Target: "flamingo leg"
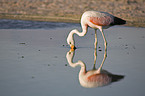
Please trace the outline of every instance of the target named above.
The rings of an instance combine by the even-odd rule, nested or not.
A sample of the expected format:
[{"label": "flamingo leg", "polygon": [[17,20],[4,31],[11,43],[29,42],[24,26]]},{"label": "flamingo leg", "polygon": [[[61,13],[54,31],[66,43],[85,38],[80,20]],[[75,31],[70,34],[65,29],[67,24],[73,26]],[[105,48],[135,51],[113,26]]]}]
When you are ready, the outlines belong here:
[{"label": "flamingo leg", "polygon": [[107,42],[105,36],[103,32],[103,30],[104,29],[100,28],[102,30],[100,30],[102,34],[104,40],[104,44],[105,48],[104,57],[100,66],[98,70],[100,73],[102,68],[102,67],[106,59],[107,55]]},{"label": "flamingo leg", "polygon": [[97,40],[98,42],[97,37],[97,29],[95,29],[95,38],[94,47],[95,45],[94,54],[94,64],[93,69],[95,69],[96,62],[97,58],[97,44],[98,44]]},{"label": "flamingo leg", "polygon": [[97,38],[97,29],[95,29],[95,41],[94,45],[95,47],[95,51],[97,48],[98,41]]}]

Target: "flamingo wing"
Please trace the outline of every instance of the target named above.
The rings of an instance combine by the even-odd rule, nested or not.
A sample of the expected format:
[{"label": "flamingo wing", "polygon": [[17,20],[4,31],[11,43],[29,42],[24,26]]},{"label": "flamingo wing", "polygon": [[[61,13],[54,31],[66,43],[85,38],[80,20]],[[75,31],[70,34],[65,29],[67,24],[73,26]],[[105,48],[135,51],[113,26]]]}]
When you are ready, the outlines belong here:
[{"label": "flamingo wing", "polygon": [[94,24],[100,26],[107,26],[111,25],[114,21],[113,17],[109,16],[103,16],[99,17],[89,17],[89,21]]},{"label": "flamingo wing", "polygon": [[95,82],[106,83],[111,81],[111,78],[106,74],[94,74],[90,76],[86,79],[90,82]]}]

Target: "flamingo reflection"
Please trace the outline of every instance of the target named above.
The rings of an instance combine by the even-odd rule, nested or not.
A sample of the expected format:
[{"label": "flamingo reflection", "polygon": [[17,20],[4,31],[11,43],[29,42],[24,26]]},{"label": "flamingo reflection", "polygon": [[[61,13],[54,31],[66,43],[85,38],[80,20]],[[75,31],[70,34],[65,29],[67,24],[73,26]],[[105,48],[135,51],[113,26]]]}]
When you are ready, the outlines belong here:
[{"label": "flamingo reflection", "polygon": [[87,88],[91,88],[104,86],[110,84],[110,83],[118,81],[124,78],[124,76],[120,75],[116,75],[112,74],[109,72],[105,70],[104,71],[101,67],[103,66],[101,66],[97,69],[96,70],[95,65],[94,63],[94,68],[91,70],[87,71],[86,69],[86,65],[83,61],[79,60],[77,62],[73,63],[73,59],[75,52],[74,50],[69,50],[71,51],[67,52],[66,57],[68,62],[71,67],[73,67],[80,66],[81,68],[79,74],[79,81],[81,85],[82,86]]}]

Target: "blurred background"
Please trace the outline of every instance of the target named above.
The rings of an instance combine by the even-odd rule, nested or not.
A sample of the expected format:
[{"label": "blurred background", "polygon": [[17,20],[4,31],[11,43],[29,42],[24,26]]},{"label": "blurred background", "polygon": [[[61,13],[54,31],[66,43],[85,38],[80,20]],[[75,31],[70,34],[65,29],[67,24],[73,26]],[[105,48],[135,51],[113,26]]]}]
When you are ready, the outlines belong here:
[{"label": "blurred background", "polygon": [[29,20],[46,21],[65,22],[73,22],[78,23],[83,12],[89,10],[104,11],[114,15],[122,18],[128,21],[128,26],[132,26],[145,27],[145,0],[0,0],[0,19],[12,19]]}]

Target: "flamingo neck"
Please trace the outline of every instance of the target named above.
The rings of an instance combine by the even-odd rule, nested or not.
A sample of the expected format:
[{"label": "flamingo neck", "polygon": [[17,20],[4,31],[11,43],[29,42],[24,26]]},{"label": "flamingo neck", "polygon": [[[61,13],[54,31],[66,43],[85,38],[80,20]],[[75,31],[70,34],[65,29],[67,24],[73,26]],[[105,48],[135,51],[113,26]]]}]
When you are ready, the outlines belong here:
[{"label": "flamingo neck", "polygon": [[76,29],[75,28],[73,32],[72,30],[72,36],[74,33],[77,34],[79,36],[84,36],[87,32],[87,25],[82,25],[82,32],[80,32]]},{"label": "flamingo neck", "polygon": [[85,63],[80,60],[76,61],[78,62],[73,63],[74,52],[70,54],[69,52],[68,52],[66,57],[68,62],[71,67],[75,67],[80,66],[81,68],[79,74],[80,75],[87,73],[86,72],[86,65],[84,64]]},{"label": "flamingo neck", "polygon": [[86,73],[86,65],[84,64],[85,63],[79,60],[78,61],[74,63],[72,62],[73,60],[73,58],[69,59],[68,58],[68,62],[71,67],[75,67],[80,66],[81,67],[80,72],[81,73]]},{"label": "flamingo neck", "polygon": [[[72,41],[72,45],[75,45],[74,37],[73,34],[77,34],[79,36],[84,36],[87,32],[87,25],[82,25],[82,32],[80,32],[76,29],[72,30],[68,36],[68,39]],[[68,43],[69,43],[69,42],[68,41]]]}]

